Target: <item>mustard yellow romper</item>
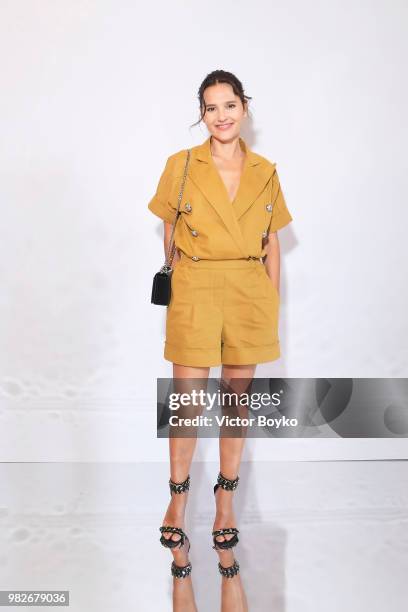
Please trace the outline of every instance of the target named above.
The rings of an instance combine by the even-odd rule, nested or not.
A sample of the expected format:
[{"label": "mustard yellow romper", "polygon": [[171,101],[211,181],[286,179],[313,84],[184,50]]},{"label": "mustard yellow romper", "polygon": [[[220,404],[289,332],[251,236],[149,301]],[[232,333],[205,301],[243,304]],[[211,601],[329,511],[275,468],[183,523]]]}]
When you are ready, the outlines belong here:
[{"label": "mustard yellow romper", "polygon": [[[282,193],[275,163],[251,151],[243,139],[239,139],[241,148],[246,154],[238,192],[234,202],[230,201],[227,190],[212,157],[210,147],[211,136],[204,143],[191,149],[190,163],[174,237],[181,259],[175,264],[172,275],[172,295],[167,310],[164,358],[171,362],[187,366],[206,366],[255,364],[274,360],[280,357],[278,329],[280,298],[267,273],[262,258],[266,255],[263,240],[268,234],[284,227],[292,220]],[[174,222],[187,152],[185,148],[169,157],[159,182],[156,193],[147,207],[157,216],[170,223]]]}]

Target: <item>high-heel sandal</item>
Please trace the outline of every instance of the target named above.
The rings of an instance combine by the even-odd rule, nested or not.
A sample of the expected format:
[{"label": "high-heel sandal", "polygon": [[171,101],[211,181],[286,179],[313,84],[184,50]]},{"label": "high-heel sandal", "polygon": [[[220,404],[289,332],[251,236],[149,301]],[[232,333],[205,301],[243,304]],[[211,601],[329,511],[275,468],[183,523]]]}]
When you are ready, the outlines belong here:
[{"label": "high-heel sandal", "polygon": [[[229,549],[235,546],[239,541],[238,535],[240,531],[236,528],[229,527],[227,528],[220,529],[212,531],[213,543],[213,549],[223,549],[221,550]],[[216,493],[217,489],[221,486],[224,490],[233,491],[237,488],[239,480],[239,475],[233,480],[225,478],[220,471],[217,480],[217,484],[214,485],[214,496]],[[233,534],[232,538],[221,541],[216,540],[217,536],[222,536],[229,535]]]},{"label": "high-heel sandal", "polygon": [[[173,561],[171,565],[171,573],[173,577],[178,578],[185,578],[189,576],[192,570],[192,566],[191,562],[189,562],[184,566],[180,566],[176,564],[174,560]],[[189,539],[187,535],[185,535],[186,540],[187,538],[188,544],[188,549],[187,553],[189,553],[190,549],[190,543]]]},{"label": "high-heel sandal", "polygon": [[237,574],[239,573],[240,569],[239,563],[238,563],[236,559],[234,559],[234,564],[228,567],[223,567],[220,562],[218,563],[219,573],[228,578],[232,578]]},{"label": "high-heel sandal", "polygon": [[[181,528],[168,525],[162,525],[159,529],[162,534],[160,538],[160,542],[164,547],[172,549],[177,547],[182,548],[186,538],[188,541],[188,538],[184,531]],[[176,494],[180,494],[185,492],[189,490],[190,484],[190,475],[188,475],[187,479],[181,483],[175,483],[170,478],[169,482],[170,492],[170,496],[173,492]],[[181,536],[179,540],[173,540],[172,537],[168,538],[164,537],[163,533],[170,533],[168,532],[178,534]],[[189,545],[190,548],[190,542]]]}]

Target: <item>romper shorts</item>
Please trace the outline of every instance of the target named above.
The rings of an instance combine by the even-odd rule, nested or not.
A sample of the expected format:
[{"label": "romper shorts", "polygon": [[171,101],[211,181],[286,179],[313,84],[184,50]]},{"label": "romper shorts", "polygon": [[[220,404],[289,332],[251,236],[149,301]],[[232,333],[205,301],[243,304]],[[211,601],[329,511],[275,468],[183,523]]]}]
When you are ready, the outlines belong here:
[{"label": "romper shorts", "polygon": [[171,283],[172,293],[167,310],[164,358],[174,363],[186,366],[205,367],[217,366],[222,364],[237,365],[248,365],[276,360],[280,355],[278,331],[280,296],[271,281],[261,259],[252,258],[242,259],[204,260],[193,261],[181,252],[181,258],[173,270]]}]

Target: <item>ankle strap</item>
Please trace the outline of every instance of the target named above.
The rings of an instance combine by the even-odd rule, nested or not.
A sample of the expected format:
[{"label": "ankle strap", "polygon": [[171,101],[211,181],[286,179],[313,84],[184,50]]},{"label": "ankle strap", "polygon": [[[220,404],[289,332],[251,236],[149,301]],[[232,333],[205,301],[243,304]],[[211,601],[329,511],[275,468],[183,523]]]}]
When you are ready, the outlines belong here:
[{"label": "ankle strap", "polygon": [[237,476],[234,480],[228,479],[223,476],[221,472],[220,471],[217,480],[218,484],[225,490],[233,491],[237,488],[239,480],[239,476]]},{"label": "ankle strap", "polygon": [[189,576],[192,570],[192,566],[191,562],[189,562],[184,566],[180,566],[176,565],[175,561],[173,560],[171,567],[171,573],[174,577],[179,578],[185,578]]},{"label": "ankle strap", "polygon": [[228,578],[231,578],[238,574],[240,567],[237,561],[234,558],[234,564],[226,568],[221,565],[221,563],[218,563],[219,573]]},{"label": "ankle strap", "polygon": [[169,480],[170,494],[173,492],[177,494],[179,494],[189,490],[190,484],[190,475],[188,475],[187,479],[181,483],[176,483],[171,480],[172,479]]}]

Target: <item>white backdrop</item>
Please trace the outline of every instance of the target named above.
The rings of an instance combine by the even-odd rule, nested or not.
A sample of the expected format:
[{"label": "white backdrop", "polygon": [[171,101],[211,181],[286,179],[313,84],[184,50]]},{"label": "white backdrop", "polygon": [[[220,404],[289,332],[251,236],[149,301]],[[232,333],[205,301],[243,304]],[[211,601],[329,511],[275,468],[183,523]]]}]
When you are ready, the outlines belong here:
[{"label": "white backdrop", "polygon": [[[51,2],[1,2],[0,29],[1,95],[0,99],[1,293],[0,448],[2,461],[159,461],[167,459],[167,441],[155,439],[155,377],[171,375],[171,364],[163,360],[164,309],[150,304],[151,280],[163,260],[162,222],[146,209],[167,158],[172,152],[203,142],[207,135],[205,126],[188,129],[198,118],[197,89],[207,73],[217,68],[234,71],[252,99],[253,121],[243,135],[253,150],[276,162],[293,223],[279,233],[282,250],[281,301],[281,360],[259,366],[256,376],[329,377],[404,377],[408,376],[406,263],[408,259],[407,212],[407,5],[403,0],[282,2],[254,1],[143,3],[122,0]],[[408,457],[405,439],[379,440],[308,440],[248,441],[245,460]],[[216,459],[217,441],[202,441],[196,457],[202,460]]]}]

